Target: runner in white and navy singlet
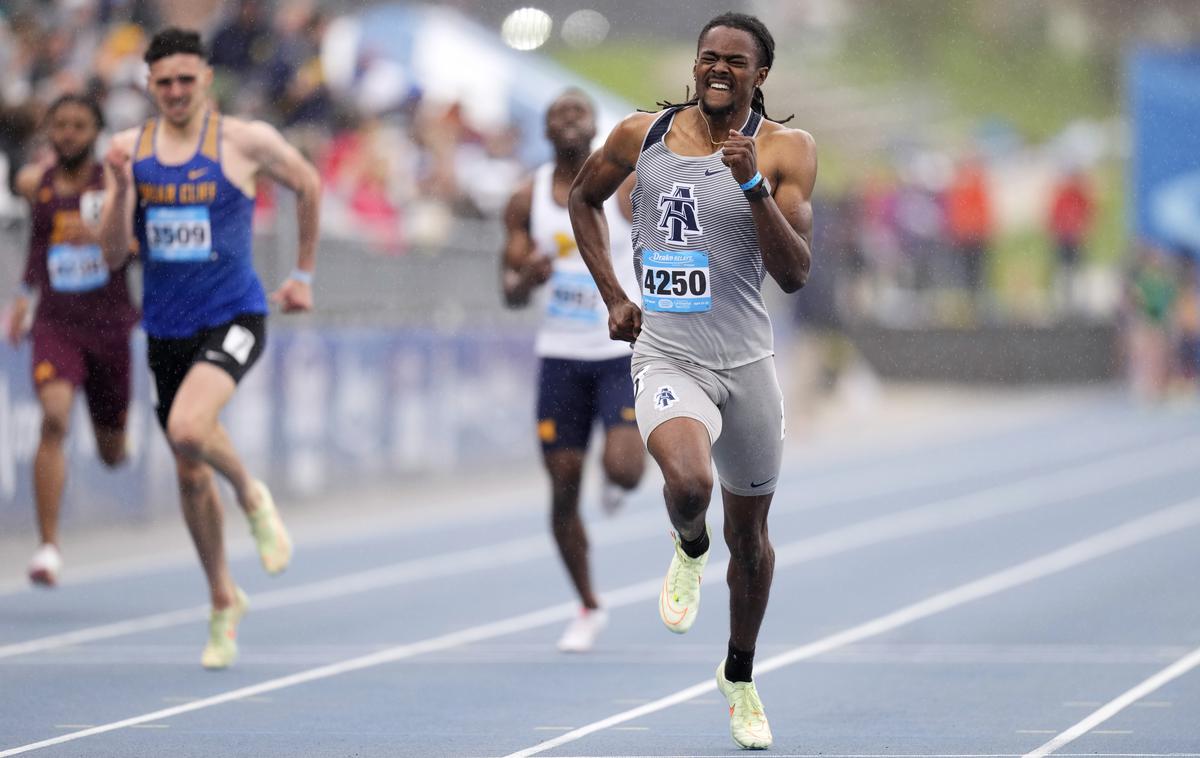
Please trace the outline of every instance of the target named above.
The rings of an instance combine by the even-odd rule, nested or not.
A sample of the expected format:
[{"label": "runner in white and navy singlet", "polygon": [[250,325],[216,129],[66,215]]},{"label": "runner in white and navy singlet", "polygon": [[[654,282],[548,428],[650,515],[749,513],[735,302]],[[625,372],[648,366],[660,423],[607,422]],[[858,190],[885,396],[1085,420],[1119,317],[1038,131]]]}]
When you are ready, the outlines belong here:
[{"label": "runner in white and navy singlet", "polygon": [[[729,705],[731,736],[740,748],[766,748],[774,740],[751,675],[755,644],[765,611],[773,570],[773,553],[767,533],[767,514],[778,480],[785,430],[782,395],[775,374],[771,326],[760,290],[767,273],[788,293],[803,286],[811,265],[812,194],[816,175],[816,150],[810,135],[767,119],[761,87],[774,60],[774,39],[759,19],[728,12],[711,20],[700,33],[693,73],[696,98],[656,114],[638,113],[626,118],[582,168],[570,195],[570,209],[580,250],[609,309],[610,336],[634,343],[632,370],[639,430],[664,476],[667,513],[676,530],[674,552],[660,596],[659,616],[670,632],[685,633],[696,621],[700,598],[700,579],[709,554],[710,536],[705,520],[711,497],[715,462],[725,509],[724,535],[729,548],[730,634],[726,656],[717,667],[716,680]],[[630,174],[635,174],[633,242],[643,306],[625,296],[606,254],[603,203]]]},{"label": "runner in white and navy singlet", "polygon": [[[546,113],[546,134],[555,151],[555,162],[542,166],[515,192],[506,211],[507,235],[503,266],[505,299],[511,307],[526,304],[536,288],[543,315],[534,348],[540,359],[537,411],[537,429],[552,490],[553,532],[566,567],[580,598],[582,609],[558,642],[563,651],[581,652],[590,648],[606,619],[591,585],[584,528],[579,512],[579,496],[584,458],[597,420],[606,432],[602,460],[606,474],[601,499],[608,512],[616,510],[626,491],[637,485],[645,464],[636,426],[628,347],[608,338],[608,311],[577,248],[566,203],[569,188],[595,137],[593,105],[582,92],[571,90],[556,99]],[[610,256],[626,294],[637,298],[629,223],[615,197],[604,208],[611,229]]]}]

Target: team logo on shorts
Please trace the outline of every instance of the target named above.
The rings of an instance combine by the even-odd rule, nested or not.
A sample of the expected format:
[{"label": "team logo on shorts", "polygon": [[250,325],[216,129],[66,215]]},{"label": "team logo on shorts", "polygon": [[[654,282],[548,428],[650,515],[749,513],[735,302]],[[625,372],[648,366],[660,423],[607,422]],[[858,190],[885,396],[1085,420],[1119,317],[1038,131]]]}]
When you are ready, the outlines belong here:
[{"label": "team logo on shorts", "polygon": [[657,410],[662,411],[666,410],[679,400],[673,390],[670,386],[662,386],[657,391],[655,398],[655,406]]}]

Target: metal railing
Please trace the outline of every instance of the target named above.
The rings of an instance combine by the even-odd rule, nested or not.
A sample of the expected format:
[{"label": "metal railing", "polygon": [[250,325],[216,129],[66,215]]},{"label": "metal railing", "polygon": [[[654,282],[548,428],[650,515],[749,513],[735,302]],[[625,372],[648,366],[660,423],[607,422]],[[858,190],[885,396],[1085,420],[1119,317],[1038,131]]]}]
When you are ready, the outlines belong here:
[{"label": "metal railing", "polygon": [[[499,290],[499,259],[503,234],[499,222],[471,219],[453,219],[443,244],[415,244],[399,255],[381,252],[369,242],[330,235],[323,236],[319,244],[314,313],[295,320],[304,325],[359,325],[428,328],[446,331],[475,328],[517,329],[534,327],[537,316],[531,309],[516,311],[504,307]],[[255,234],[254,265],[268,291],[278,285],[294,266],[295,234],[282,222]],[[0,217],[0,287],[5,300],[15,291],[23,270],[29,233],[26,215]],[[140,294],[139,273],[136,266],[131,269],[133,291]]]}]

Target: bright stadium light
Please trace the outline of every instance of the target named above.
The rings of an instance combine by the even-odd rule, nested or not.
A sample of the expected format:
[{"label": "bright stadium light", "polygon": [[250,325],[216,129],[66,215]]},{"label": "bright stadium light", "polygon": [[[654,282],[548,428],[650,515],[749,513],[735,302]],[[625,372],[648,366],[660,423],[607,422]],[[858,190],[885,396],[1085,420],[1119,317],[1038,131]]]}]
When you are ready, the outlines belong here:
[{"label": "bright stadium light", "polygon": [[528,7],[515,10],[506,17],[501,26],[501,36],[505,43],[516,50],[527,51],[536,49],[545,43],[550,37],[553,22],[550,16],[545,12],[537,8]]},{"label": "bright stadium light", "polygon": [[568,45],[575,48],[589,48],[601,44],[607,36],[610,28],[609,22],[605,16],[597,11],[589,9],[581,9],[570,14],[563,23],[561,31],[561,36]]}]

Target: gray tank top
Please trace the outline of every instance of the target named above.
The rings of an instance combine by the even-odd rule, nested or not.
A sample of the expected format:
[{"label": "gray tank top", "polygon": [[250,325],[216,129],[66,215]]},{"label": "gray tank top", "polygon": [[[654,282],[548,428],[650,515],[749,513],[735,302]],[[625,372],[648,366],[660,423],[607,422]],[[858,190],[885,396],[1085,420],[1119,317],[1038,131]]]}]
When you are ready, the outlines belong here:
[{"label": "gray tank top", "polygon": [[[636,182],[632,196],[634,213],[632,235],[635,268],[643,298],[643,327],[635,346],[635,355],[676,359],[714,369],[726,369],[748,364],[773,354],[773,329],[760,292],[765,272],[749,202],[717,152],[707,156],[679,156],[665,146],[665,137],[680,107],[664,111],[649,129],[636,164]],[[762,116],[753,110],[741,133],[755,137],[761,125]]]}]

